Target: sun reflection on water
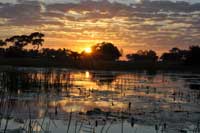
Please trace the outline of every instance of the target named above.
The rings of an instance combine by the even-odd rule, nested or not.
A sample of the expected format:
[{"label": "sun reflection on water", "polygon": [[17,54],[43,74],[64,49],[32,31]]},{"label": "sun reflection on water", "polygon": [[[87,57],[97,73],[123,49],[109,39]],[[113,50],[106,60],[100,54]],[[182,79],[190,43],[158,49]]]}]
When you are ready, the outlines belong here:
[{"label": "sun reflection on water", "polygon": [[85,78],[90,78],[90,74],[89,71],[86,71],[85,74]]},{"label": "sun reflection on water", "polygon": [[[165,75],[165,80],[162,80],[163,74],[159,74],[151,75],[143,73],[132,73],[110,72],[84,71],[53,71],[41,71],[31,72],[27,71],[23,78],[22,74],[14,76],[23,81],[27,81],[26,83],[20,82],[22,87],[30,84],[31,87],[27,88],[19,88],[21,93],[16,93],[17,95],[16,100],[11,101],[17,104],[13,104],[13,110],[17,110],[19,107],[21,112],[26,112],[27,104],[31,107],[33,112],[37,114],[38,118],[45,114],[45,108],[48,108],[49,112],[54,113],[56,109],[60,112],[64,113],[73,112],[86,112],[95,108],[99,108],[102,110],[115,112],[127,110],[129,103],[131,103],[132,111],[139,110],[144,110],[153,111],[159,108],[163,110],[179,110],[183,108],[172,108],[172,105],[177,104],[194,104],[187,102],[193,100],[179,97],[181,96],[174,97],[174,94],[181,94],[185,97],[189,95],[197,94],[191,91],[186,85],[187,81],[180,78],[176,80],[168,75]],[[189,108],[184,109],[186,110],[192,110],[199,111],[196,105],[194,105]],[[191,97],[194,98],[195,96]]]}]

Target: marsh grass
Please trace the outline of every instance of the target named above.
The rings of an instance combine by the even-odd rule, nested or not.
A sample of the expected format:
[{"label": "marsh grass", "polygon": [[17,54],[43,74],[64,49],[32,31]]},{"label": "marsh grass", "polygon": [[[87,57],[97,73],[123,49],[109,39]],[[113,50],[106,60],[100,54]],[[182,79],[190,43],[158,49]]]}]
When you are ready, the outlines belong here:
[{"label": "marsh grass", "polygon": [[[98,131],[103,133],[111,131],[115,124],[120,123],[120,132],[123,133],[126,131],[126,124],[128,123],[137,133],[137,130],[134,125],[146,123],[154,127],[156,132],[164,132],[168,130],[174,130],[179,131],[181,126],[188,126],[186,125],[177,126],[176,122],[185,121],[195,123],[195,127],[191,129],[187,128],[195,133],[199,133],[199,114],[192,111],[188,112],[184,107],[184,103],[199,106],[199,102],[198,98],[200,94],[199,90],[193,89],[185,91],[184,88],[168,89],[151,86],[151,84],[145,83],[154,80],[156,73],[147,80],[141,80],[140,75],[137,77],[141,84],[136,84],[135,79],[128,75],[124,78],[119,74],[113,74],[103,77],[96,74],[91,75],[92,79],[91,80],[99,85],[100,89],[96,89],[95,87],[81,86],[76,85],[77,80],[81,82],[85,81],[82,76],[77,78],[69,71],[64,71],[52,69],[40,69],[36,71],[32,70],[28,71],[24,69],[13,68],[13,69],[4,70],[0,71],[0,118],[0,126],[3,132],[9,131],[8,126],[15,116],[21,110],[15,110],[15,101],[22,100],[24,98],[26,109],[22,108],[23,112],[21,118],[24,122],[22,128],[25,132],[34,132],[35,130],[45,132],[50,132],[54,128],[59,128],[60,125],[57,125],[57,120],[63,120],[67,122],[65,126],[65,132],[69,132],[73,130],[73,132],[87,131],[91,132]],[[86,101],[88,99],[98,99],[98,97],[102,98],[101,100],[107,99],[107,103],[113,107],[118,106],[120,100],[125,105],[117,109],[106,110],[99,108],[88,110],[91,113],[83,112],[73,112],[73,110],[66,112],[62,111],[62,106],[66,107],[69,105],[61,105],[59,101],[62,98],[76,99],[77,97]],[[171,107],[167,109],[161,107],[161,103],[166,103],[166,97],[174,104],[169,104]],[[35,107],[35,103],[41,104],[42,105],[37,107],[45,112],[39,116],[36,111]],[[131,98],[143,101],[140,106],[136,108]],[[142,108],[147,101],[153,108]],[[162,84],[170,84],[165,79],[161,80]],[[153,96],[159,96],[162,95],[161,99],[155,100]],[[133,96],[128,93],[135,91]],[[74,96],[74,90],[78,93]],[[142,93],[142,95],[135,95],[138,93]],[[105,86],[106,90],[101,89]],[[129,87],[132,81],[133,85]],[[79,71],[77,75],[81,75]],[[108,99],[109,96],[110,102]]]}]

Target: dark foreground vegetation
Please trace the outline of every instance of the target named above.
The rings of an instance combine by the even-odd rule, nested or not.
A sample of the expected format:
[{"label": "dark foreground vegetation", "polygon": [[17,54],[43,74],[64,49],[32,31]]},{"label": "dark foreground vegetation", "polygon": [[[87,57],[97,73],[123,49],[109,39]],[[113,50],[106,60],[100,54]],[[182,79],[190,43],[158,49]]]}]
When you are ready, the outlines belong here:
[{"label": "dark foreground vegetation", "polygon": [[130,54],[126,55],[128,61],[120,61],[119,59],[122,55],[122,50],[119,50],[114,44],[107,42],[103,42],[95,45],[91,47],[91,54],[84,51],[80,53],[67,49],[61,49],[39,48],[43,46],[44,38],[44,34],[37,32],[27,35],[23,35],[15,36],[8,38],[4,40],[0,40],[0,65],[24,66],[45,67],[63,67],[84,69],[111,70],[123,70],[146,69],[159,69],[182,70],[197,70],[200,65],[200,59],[199,61],[200,53],[200,48],[198,45],[194,46],[190,46],[188,50],[184,50],[177,48],[172,48],[169,52],[163,53],[159,58],[155,51],[151,50],[140,50],[135,53]]}]

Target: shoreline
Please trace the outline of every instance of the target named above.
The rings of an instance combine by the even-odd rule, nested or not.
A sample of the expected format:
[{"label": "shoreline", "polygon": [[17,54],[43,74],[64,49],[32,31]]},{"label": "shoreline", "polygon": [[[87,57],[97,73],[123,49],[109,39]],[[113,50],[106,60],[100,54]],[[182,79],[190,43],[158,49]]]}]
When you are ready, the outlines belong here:
[{"label": "shoreline", "polygon": [[0,67],[5,67],[9,66],[14,67],[27,67],[46,68],[62,68],[82,70],[90,70],[109,71],[169,71],[192,72],[196,72],[200,73],[200,71],[199,66],[189,66],[181,64],[164,63],[160,62],[154,63],[147,63],[143,62],[137,63],[125,61],[112,61],[114,62],[106,61],[88,61],[66,62],[68,61],[64,62],[63,60],[54,60],[50,59],[48,60],[44,59],[32,58],[1,58],[0,61]]}]

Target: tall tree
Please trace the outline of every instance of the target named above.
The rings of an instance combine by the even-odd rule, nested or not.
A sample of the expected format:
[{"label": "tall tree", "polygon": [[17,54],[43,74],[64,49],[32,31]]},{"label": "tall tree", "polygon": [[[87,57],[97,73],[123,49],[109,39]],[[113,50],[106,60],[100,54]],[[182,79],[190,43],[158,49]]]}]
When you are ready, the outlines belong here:
[{"label": "tall tree", "polygon": [[20,35],[11,37],[7,39],[6,38],[6,42],[14,43],[13,44],[12,48],[13,47],[14,47],[18,49],[22,49],[21,50],[26,46],[29,44],[31,44],[38,49],[41,45],[42,47],[42,45],[44,41],[43,36],[44,38],[44,34],[37,32],[33,32],[35,33],[31,33],[30,35]]},{"label": "tall tree", "polygon": [[119,50],[115,45],[114,47],[114,44],[107,42],[103,42],[101,43],[100,43],[96,45],[95,44],[92,48],[92,56],[97,59],[99,59],[113,61],[118,60],[121,55],[120,51]]},{"label": "tall tree", "polygon": [[33,32],[35,33],[32,33],[29,37],[33,46],[37,48],[35,49],[39,49],[40,46],[42,46],[44,41],[43,37],[46,36],[42,33],[38,32]]},{"label": "tall tree", "polygon": [[6,42],[10,42],[13,43],[13,47],[17,48],[18,49],[23,49],[24,46],[28,45],[31,41],[30,37],[26,35],[23,35],[19,36],[14,36],[10,38],[6,39]]}]

